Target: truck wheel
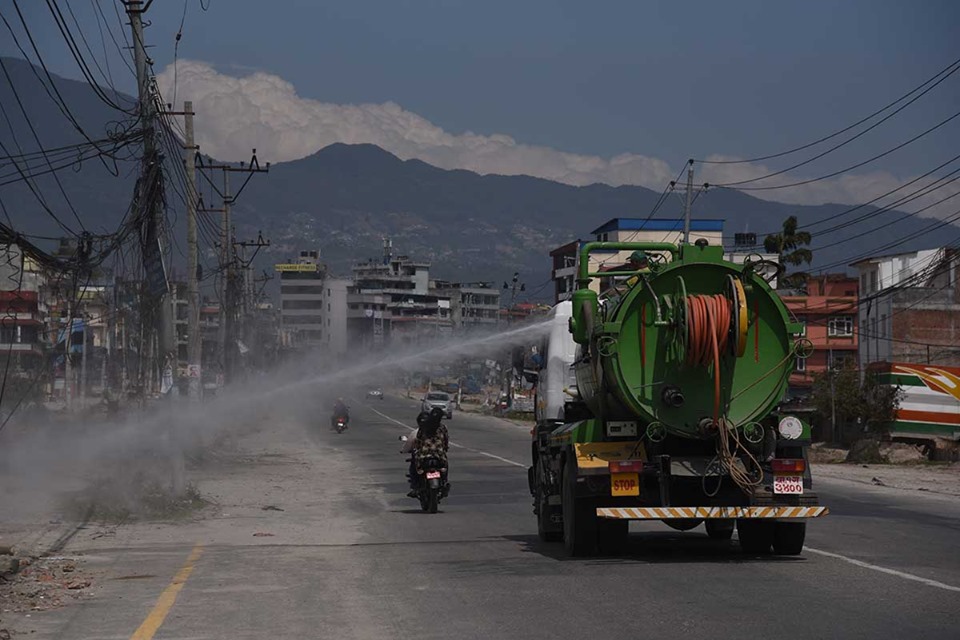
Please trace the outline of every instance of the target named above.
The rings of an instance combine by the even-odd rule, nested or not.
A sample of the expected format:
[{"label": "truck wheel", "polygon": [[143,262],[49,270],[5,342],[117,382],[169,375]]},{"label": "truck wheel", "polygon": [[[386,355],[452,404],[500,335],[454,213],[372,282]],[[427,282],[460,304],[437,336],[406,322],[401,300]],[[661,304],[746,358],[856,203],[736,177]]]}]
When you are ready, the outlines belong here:
[{"label": "truck wheel", "polygon": [[561,540],[563,533],[562,529],[557,527],[551,520],[551,508],[547,501],[547,497],[544,493],[540,480],[542,477],[542,471],[539,461],[536,468],[536,474],[533,480],[536,488],[535,498],[537,503],[538,534],[541,541],[546,542],[557,542]]},{"label": "truck wheel", "polygon": [[737,530],[741,548],[745,553],[754,554],[766,554],[770,552],[774,536],[774,521],[764,519],[737,519]]},{"label": "truck wheel", "polygon": [[706,531],[710,539],[715,540],[730,540],[732,536],[735,526],[735,521],[732,519],[705,519],[705,525]]},{"label": "truck wheel", "polygon": [[620,555],[625,553],[628,545],[629,529],[629,521],[625,520],[609,519],[597,518],[597,540],[599,552],[604,555]]},{"label": "truck wheel", "polygon": [[581,557],[590,555],[595,552],[597,535],[597,518],[595,512],[591,513],[590,504],[585,500],[576,501],[576,461],[571,453],[563,473],[562,486],[562,503],[564,544],[567,555]]},{"label": "truck wheel", "polygon": [[775,522],[773,541],[773,549],[776,554],[785,555],[799,555],[802,551],[805,539],[806,522]]}]

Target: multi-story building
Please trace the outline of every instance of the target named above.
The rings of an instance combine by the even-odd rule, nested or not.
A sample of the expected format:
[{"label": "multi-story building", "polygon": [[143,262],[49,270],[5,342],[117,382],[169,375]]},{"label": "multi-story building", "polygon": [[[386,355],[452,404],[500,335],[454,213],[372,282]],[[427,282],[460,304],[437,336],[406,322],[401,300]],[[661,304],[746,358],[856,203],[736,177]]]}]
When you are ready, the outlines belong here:
[{"label": "multi-story building", "polygon": [[296,344],[302,346],[321,346],[324,342],[324,283],[326,276],[326,267],[320,260],[320,252],[316,250],[300,251],[300,257],[293,262],[274,265],[280,276],[281,311],[280,318],[281,345]]},{"label": "multi-story building", "polygon": [[797,358],[789,383],[791,397],[801,397],[807,395],[813,383],[815,374],[850,363],[856,364],[858,341],[856,318],[858,303],[858,280],[842,273],[808,278],[805,291],[791,290],[779,290],[781,297],[789,310],[804,327],[804,336],[812,345],[812,351],[807,358]]},{"label": "multi-story building", "polygon": [[[680,219],[660,219],[614,218],[592,231],[593,241],[602,242],[660,242],[679,243],[683,237],[684,221]],[[569,299],[574,289],[579,250],[584,241],[577,240],[561,246],[550,252],[555,293],[554,300],[558,302]],[[690,243],[703,239],[713,246],[722,246],[723,219],[693,219],[690,224]],[[595,272],[614,269],[626,263],[631,251],[610,250],[591,252],[589,270]],[[593,279],[590,287],[599,292],[601,288],[600,279]],[[664,259],[668,261],[669,255],[664,253]]]},{"label": "multi-story building", "polygon": [[44,328],[47,312],[44,295],[41,290],[45,281],[44,275],[39,267],[30,257],[23,254],[17,245],[4,245],[2,249],[2,259],[0,263],[0,353],[10,354],[12,358],[10,366],[14,372],[29,370],[42,363],[42,357],[50,341]]},{"label": "multi-story building", "polygon": [[349,291],[353,281],[347,278],[328,277],[325,282],[322,316],[324,317],[324,336],[323,343],[327,352],[338,355],[346,353],[348,345],[348,333],[347,329],[349,308],[348,303]]},{"label": "multi-story building", "polygon": [[902,362],[956,366],[960,365],[960,256],[955,248],[944,248],[866,258],[851,265],[859,271],[861,298],[857,320],[861,335],[859,356],[861,367],[877,362]]},{"label": "multi-story building", "polygon": [[468,330],[472,328],[496,326],[499,314],[501,293],[494,282],[458,282],[436,281],[431,285],[439,294],[449,297],[451,322],[454,328]]},{"label": "multi-story building", "polygon": [[348,288],[347,313],[347,325],[348,341],[353,345],[376,346],[388,340],[395,343],[416,341],[449,333],[452,327],[450,297],[430,288],[429,262],[414,260],[406,256],[392,257],[389,252],[389,244],[385,243],[385,255],[381,261],[371,261],[353,266],[353,284]]}]

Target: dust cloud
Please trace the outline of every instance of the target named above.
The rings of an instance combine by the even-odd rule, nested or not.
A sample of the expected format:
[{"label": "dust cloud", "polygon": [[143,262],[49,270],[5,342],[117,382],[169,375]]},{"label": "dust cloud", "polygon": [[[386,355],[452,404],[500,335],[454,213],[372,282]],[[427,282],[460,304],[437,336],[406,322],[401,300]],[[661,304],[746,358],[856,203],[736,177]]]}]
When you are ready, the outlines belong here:
[{"label": "dust cloud", "polygon": [[501,358],[510,348],[537,343],[549,328],[549,321],[540,321],[476,337],[439,339],[430,344],[329,358],[318,352],[309,352],[269,373],[257,373],[220,391],[220,395],[193,404],[183,397],[158,400],[146,409],[127,407],[118,419],[103,416],[42,418],[28,412],[17,415],[0,436],[0,518],[5,523],[43,522],[55,517],[70,520],[101,519],[119,521],[129,518],[175,516],[204,502],[186,478],[187,464],[202,465],[239,436],[276,424],[327,425],[335,397],[351,397],[377,385],[385,389],[401,387],[404,375],[464,359]]}]

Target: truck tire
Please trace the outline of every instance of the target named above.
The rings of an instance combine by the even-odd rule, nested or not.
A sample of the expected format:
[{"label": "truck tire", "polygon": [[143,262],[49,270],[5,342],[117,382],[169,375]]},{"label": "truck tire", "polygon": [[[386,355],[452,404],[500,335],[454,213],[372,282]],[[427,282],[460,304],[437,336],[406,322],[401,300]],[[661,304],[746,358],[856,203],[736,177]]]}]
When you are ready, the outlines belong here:
[{"label": "truck tire", "polygon": [[538,536],[542,542],[559,542],[563,536],[563,530],[551,521],[551,508],[547,501],[547,497],[544,492],[542,487],[541,480],[543,478],[541,465],[538,460],[535,474],[533,480],[535,484],[535,497],[537,504]]},{"label": "truck tire", "polygon": [[806,522],[775,522],[772,546],[775,553],[781,555],[799,555],[802,551],[805,539]]},{"label": "truck tire", "polygon": [[738,535],[741,548],[745,553],[761,555],[769,553],[774,539],[775,524],[772,520],[764,519],[737,519],[737,526]]},{"label": "truck tire", "polygon": [[585,500],[576,500],[576,483],[577,469],[575,455],[571,453],[567,458],[562,480],[562,502],[564,545],[567,554],[574,557],[583,557],[595,554],[597,538],[597,517],[589,502]]},{"label": "truck tire", "polygon": [[734,519],[705,519],[705,526],[706,532],[710,539],[715,540],[731,540],[735,525]]},{"label": "truck tire", "polygon": [[623,520],[597,518],[597,543],[600,554],[605,555],[620,555],[626,552],[628,546],[629,530],[629,520]]}]

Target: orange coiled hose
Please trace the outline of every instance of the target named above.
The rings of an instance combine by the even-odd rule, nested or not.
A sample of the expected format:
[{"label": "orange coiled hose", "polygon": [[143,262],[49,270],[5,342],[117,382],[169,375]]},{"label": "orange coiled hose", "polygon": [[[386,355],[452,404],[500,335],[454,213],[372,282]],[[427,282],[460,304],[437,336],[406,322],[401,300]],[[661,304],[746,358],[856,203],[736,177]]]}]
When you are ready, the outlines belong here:
[{"label": "orange coiled hose", "polygon": [[732,318],[732,302],[723,294],[687,296],[688,317],[687,322],[688,337],[687,356],[687,365],[709,367],[712,363],[714,372],[714,410],[713,414],[714,424],[719,427],[721,398],[720,363],[720,354],[726,351],[730,336],[730,329]]}]

